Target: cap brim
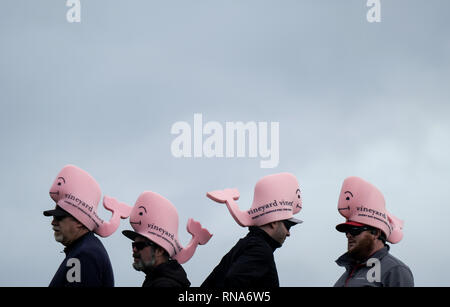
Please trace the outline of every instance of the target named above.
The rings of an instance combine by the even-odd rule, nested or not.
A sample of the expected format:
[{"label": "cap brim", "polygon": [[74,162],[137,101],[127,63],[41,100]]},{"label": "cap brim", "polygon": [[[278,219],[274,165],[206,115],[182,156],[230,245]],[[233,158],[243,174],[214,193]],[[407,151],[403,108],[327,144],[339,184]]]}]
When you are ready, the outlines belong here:
[{"label": "cap brim", "polygon": [[43,215],[45,216],[49,216],[62,217],[70,216],[70,214],[64,210],[57,206],[54,209],[43,211]]},{"label": "cap brim", "polygon": [[295,218],[291,218],[287,220],[292,223],[293,223],[293,225],[299,224],[303,223],[303,221]]},{"label": "cap brim", "polygon": [[134,231],[128,230],[124,230],[123,232],[122,230],[122,234],[131,240],[135,241],[136,237],[141,236],[143,236]]},{"label": "cap brim", "polygon": [[347,222],[340,224],[339,224],[336,226],[336,230],[340,232],[345,232],[348,228],[349,227],[355,226],[360,227],[366,226],[366,225],[356,222],[351,221],[347,221]]}]

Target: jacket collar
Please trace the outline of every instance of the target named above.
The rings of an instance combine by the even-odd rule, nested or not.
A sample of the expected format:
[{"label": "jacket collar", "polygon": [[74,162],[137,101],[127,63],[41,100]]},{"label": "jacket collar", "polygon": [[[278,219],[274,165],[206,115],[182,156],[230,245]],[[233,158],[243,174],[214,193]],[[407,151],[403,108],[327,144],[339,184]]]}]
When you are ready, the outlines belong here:
[{"label": "jacket collar", "polygon": [[249,232],[252,234],[260,236],[267,242],[274,252],[277,248],[278,248],[282,246],[280,243],[275,240],[268,234],[263,230],[260,228],[256,226],[250,226],[249,228]]},{"label": "jacket collar", "polygon": [[68,246],[64,248],[64,252],[66,255],[71,252],[71,251],[75,249],[76,246],[81,245],[79,244],[87,238],[94,235],[93,234],[90,230],[89,232],[88,232],[77,239]]},{"label": "jacket collar", "polygon": [[388,253],[390,248],[389,245],[385,244],[385,246],[370,256],[364,261],[363,262],[359,262],[352,258],[348,253],[348,252],[340,256],[335,262],[340,266],[348,268],[348,267],[352,267],[356,265],[365,265],[368,259],[373,258],[375,258],[381,261]]},{"label": "jacket collar", "polygon": [[160,278],[170,279],[177,283],[181,286],[186,287],[190,287],[190,282],[187,278],[186,273],[182,267],[177,261],[173,259],[169,259],[168,262],[162,263],[155,267],[153,267],[144,271],[146,275],[144,282],[144,284],[149,284]]}]

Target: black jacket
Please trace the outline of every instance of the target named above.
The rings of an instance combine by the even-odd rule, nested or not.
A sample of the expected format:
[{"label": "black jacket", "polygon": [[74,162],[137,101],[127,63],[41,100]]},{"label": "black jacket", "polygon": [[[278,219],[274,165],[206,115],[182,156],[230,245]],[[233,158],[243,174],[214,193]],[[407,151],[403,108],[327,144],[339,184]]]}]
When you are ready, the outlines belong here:
[{"label": "black jacket", "polygon": [[[113,271],[108,254],[100,240],[91,232],[89,232],[74,242],[64,250],[66,257],[60,265],[51,282],[49,287],[114,287],[114,282]],[[79,275],[79,281],[77,277]]]},{"label": "black jacket", "polygon": [[179,263],[175,260],[170,260],[166,263],[162,263],[155,268],[149,272],[146,272],[146,277],[142,286],[143,287],[153,287],[158,288],[167,287],[182,288],[186,288],[190,286],[190,282],[187,278],[187,274]]},{"label": "black jacket", "polygon": [[215,288],[219,288],[223,287],[232,288],[268,288],[279,287],[279,283],[278,276],[273,254],[276,248],[282,245],[273,239],[263,230],[258,227],[249,227],[249,233],[243,238],[223,257],[221,261],[203,283],[200,287]]}]

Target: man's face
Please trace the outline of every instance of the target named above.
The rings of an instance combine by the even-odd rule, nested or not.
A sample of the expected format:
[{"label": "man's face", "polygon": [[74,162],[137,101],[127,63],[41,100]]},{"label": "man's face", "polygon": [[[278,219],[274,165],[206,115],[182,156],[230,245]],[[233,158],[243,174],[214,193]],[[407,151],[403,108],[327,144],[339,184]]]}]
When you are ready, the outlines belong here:
[{"label": "man's face", "polygon": [[278,242],[282,245],[284,242],[287,236],[290,236],[290,233],[288,227],[282,222],[284,221],[278,221],[274,223],[276,225],[273,232],[272,238]]},{"label": "man's face", "polygon": [[80,232],[81,224],[71,216],[61,217],[56,217],[54,216],[51,224],[54,231],[54,237],[56,241],[61,243],[65,246],[67,246],[77,239]]},{"label": "man's face", "polygon": [[155,261],[154,254],[151,249],[155,247],[148,245],[148,239],[138,236],[134,241],[135,243],[132,249],[133,253],[134,262],[133,263],[133,267],[138,271],[144,271],[149,268],[153,267]]},{"label": "man's face", "polygon": [[374,236],[367,229],[358,234],[353,234],[353,235],[349,232],[345,233],[348,240],[348,252],[351,257],[357,260],[364,260],[369,257],[374,247],[375,243]]}]

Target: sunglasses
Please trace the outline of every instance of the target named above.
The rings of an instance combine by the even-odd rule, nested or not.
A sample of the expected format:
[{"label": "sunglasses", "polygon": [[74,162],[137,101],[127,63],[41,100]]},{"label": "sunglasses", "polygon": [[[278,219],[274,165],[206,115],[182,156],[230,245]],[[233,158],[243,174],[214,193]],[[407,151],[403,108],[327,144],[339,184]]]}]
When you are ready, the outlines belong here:
[{"label": "sunglasses", "polygon": [[282,220],[282,222],[286,228],[288,232],[290,229],[294,224],[291,222],[286,220]]},{"label": "sunglasses", "polygon": [[59,222],[63,220],[68,217],[70,217],[68,215],[66,216],[54,216],[54,219]]},{"label": "sunglasses", "polygon": [[135,248],[139,251],[149,246],[155,246],[155,244],[151,242],[145,241],[139,241],[137,242],[132,242],[132,246],[133,250]]},{"label": "sunglasses", "polygon": [[366,227],[360,227],[354,226],[346,229],[345,232],[346,235],[349,234],[352,236],[357,236],[363,232],[364,231],[372,230],[372,228]]}]

